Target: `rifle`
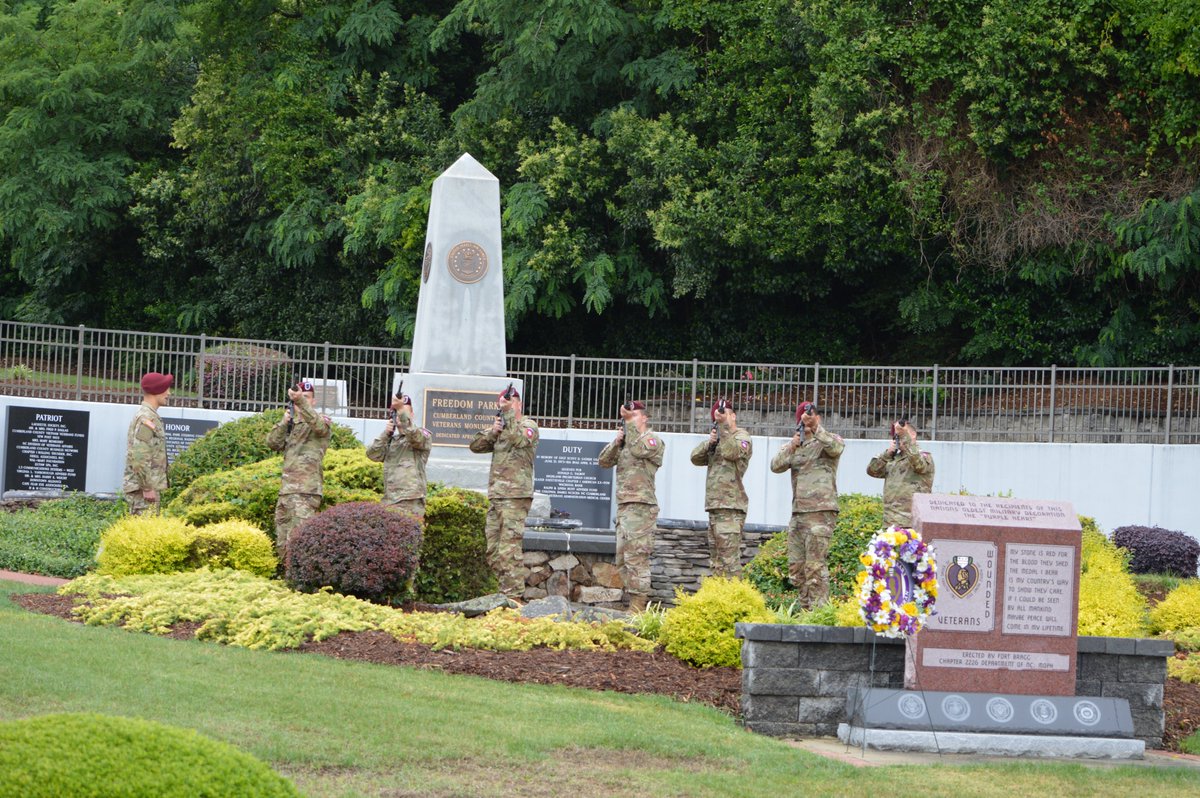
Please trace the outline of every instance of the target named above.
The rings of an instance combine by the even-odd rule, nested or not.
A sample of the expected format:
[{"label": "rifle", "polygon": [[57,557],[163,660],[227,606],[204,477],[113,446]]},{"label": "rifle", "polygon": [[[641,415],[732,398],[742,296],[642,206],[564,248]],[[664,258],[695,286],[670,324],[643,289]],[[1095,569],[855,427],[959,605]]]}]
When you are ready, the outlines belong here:
[{"label": "rifle", "polygon": [[[502,393],[501,397],[506,400],[511,400],[515,391],[513,382],[510,382],[506,388]],[[502,418],[503,410],[498,410],[495,416]],[[501,428],[503,429],[505,425],[502,419]]]},{"label": "rifle", "polygon": [[[626,411],[631,411],[634,409],[632,400],[627,400],[622,405]],[[624,422],[619,416],[619,425],[618,429],[624,429]],[[623,437],[619,445],[620,448],[624,448],[625,444],[625,438]]]},{"label": "rifle", "polygon": [[900,441],[900,437],[899,430],[907,426],[908,422],[907,419],[901,419],[893,425],[892,431],[893,433],[893,440],[896,447],[893,457],[901,456],[903,452]]},{"label": "rifle", "polygon": [[[296,413],[295,406],[295,401],[289,396],[285,406],[288,413],[287,433],[290,434],[294,426]],[[298,377],[289,389],[289,391],[298,388],[300,381]]]},{"label": "rifle", "polygon": [[[715,414],[718,416],[723,416],[728,408],[728,402],[724,399],[720,399]],[[719,442],[720,441],[710,443],[708,452],[711,454],[715,452]],[[718,421],[714,419],[712,426],[712,431],[718,431]]]}]

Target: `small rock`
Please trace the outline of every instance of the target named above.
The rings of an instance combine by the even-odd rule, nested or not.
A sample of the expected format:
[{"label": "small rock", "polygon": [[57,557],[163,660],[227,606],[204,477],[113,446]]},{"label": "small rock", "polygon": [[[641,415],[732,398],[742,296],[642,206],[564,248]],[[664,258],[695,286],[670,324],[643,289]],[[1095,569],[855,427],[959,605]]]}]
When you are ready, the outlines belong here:
[{"label": "small rock", "polygon": [[561,571],[556,571],[545,581],[544,586],[548,594],[565,597],[568,590],[568,582],[567,575]]},{"label": "small rock", "polygon": [[621,601],[623,593],[621,589],[598,587],[585,587],[580,588],[579,601],[586,604],[597,604],[607,602],[617,602]]},{"label": "small rock", "polygon": [[527,567],[535,567],[546,563],[549,559],[549,554],[542,551],[528,551],[523,553],[523,564]]},{"label": "small rock", "polygon": [[581,563],[570,570],[569,577],[572,582],[578,584],[590,584],[592,581],[592,575],[587,566]]},{"label": "small rock", "polygon": [[519,606],[502,593],[494,593],[460,602],[434,605],[436,609],[449,612],[458,612],[467,617],[475,617],[502,607],[516,608]]},{"label": "small rock", "polygon": [[[523,597],[526,601],[530,601],[545,598],[547,594],[544,589],[537,587],[529,587],[523,592]],[[524,614],[523,609],[521,614]]]},{"label": "small rock", "polygon": [[592,568],[592,581],[597,586],[612,588],[623,588],[623,583],[619,571],[614,564],[606,562],[596,562]]},{"label": "small rock", "polygon": [[556,571],[568,571],[579,564],[579,560],[572,554],[566,554],[549,561],[550,567]]},{"label": "small rock", "polygon": [[539,568],[532,571],[528,576],[526,580],[527,585],[532,586],[540,585],[548,579],[552,572],[547,568]]},{"label": "small rock", "polygon": [[569,618],[571,614],[571,606],[564,596],[553,595],[531,601],[521,609],[521,617],[533,618],[559,616],[563,618]]}]

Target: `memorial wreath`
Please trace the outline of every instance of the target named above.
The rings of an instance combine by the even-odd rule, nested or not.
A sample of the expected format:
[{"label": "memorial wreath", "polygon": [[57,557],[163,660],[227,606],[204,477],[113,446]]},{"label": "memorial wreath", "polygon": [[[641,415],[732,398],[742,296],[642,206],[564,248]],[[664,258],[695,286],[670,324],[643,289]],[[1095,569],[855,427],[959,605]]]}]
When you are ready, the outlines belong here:
[{"label": "memorial wreath", "polygon": [[894,526],[876,533],[859,559],[865,568],[857,575],[860,615],[866,624],[877,633],[890,638],[917,634],[934,611],[937,596],[936,565],[933,551],[913,529]]}]

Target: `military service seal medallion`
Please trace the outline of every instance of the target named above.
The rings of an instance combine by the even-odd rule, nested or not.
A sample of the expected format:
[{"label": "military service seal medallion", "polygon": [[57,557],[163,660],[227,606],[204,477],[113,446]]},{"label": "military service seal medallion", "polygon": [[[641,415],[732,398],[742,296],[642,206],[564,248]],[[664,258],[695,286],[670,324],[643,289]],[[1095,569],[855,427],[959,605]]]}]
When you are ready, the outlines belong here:
[{"label": "military service seal medallion", "polygon": [[457,244],[449,252],[447,258],[448,269],[453,277],[460,282],[466,284],[476,283],[484,277],[488,268],[488,259],[485,251],[477,244],[468,241]]}]

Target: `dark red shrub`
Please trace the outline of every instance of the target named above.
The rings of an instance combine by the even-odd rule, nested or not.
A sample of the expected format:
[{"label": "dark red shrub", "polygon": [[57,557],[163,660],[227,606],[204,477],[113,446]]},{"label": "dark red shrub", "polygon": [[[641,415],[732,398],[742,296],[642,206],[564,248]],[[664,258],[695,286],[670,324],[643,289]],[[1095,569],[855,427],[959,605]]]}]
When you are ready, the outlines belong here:
[{"label": "dark red shrub", "polygon": [[332,507],[298,525],[289,536],[285,556],[285,578],[294,589],[310,593],[328,585],[337,592],[378,603],[388,603],[402,597],[408,581],[417,570],[422,539],[421,527],[417,519],[371,502],[353,502]]},{"label": "dark red shrub", "polygon": [[1171,574],[1189,578],[1197,576],[1197,562],[1200,555],[1200,542],[1185,533],[1156,527],[1136,526],[1124,526],[1113,531],[1112,539],[1114,544],[1129,551],[1131,555],[1130,570],[1137,574]]}]

